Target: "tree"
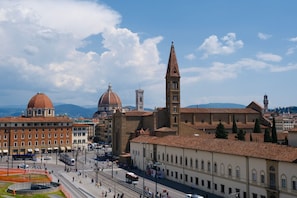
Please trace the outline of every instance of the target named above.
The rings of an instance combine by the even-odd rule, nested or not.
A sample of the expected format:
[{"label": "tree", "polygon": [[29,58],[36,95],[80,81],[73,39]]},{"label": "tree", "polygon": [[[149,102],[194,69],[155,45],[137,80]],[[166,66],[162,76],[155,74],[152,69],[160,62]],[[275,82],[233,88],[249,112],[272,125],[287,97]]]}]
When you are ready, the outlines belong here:
[{"label": "tree", "polygon": [[215,135],[216,138],[224,139],[228,139],[228,133],[225,129],[223,124],[221,122],[217,125]]},{"label": "tree", "polygon": [[237,134],[237,136],[236,136],[238,140],[245,141],[245,136],[246,132],[241,129],[240,129]]},{"label": "tree", "polygon": [[252,134],[250,131],[250,141],[252,142],[253,141]]},{"label": "tree", "polygon": [[253,131],[255,133],[261,133],[261,130],[260,125],[258,117],[255,122],[254,128]]},{"label": "tree", "polygon": [[271,142],[272,140],[271,141],[270,130],[267,128],[266,127],[264,134],[264,142]]},{"label": "tree", "polygon": [[235,115],[233,115],[233,120],[232,133],[233,133],[237,134],[238,132],[237,125],[236,124]]},{"label": "tree", "polygon": [[275,123],[275,118],[273,117],[272,133],[271,140],[272,138],[272,143],[277,143],[277,135]]}]

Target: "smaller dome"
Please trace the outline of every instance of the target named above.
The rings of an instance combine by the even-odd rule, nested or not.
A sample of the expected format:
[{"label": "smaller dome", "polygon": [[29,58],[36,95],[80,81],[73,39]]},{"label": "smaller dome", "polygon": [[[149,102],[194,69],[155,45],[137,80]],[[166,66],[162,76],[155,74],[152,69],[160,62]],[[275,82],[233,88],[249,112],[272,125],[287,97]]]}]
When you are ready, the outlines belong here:
[{"label": "smaller dome", "polygon": [[32,97],[29,102],[27,106],[28,110],[30,108],[34,109],[32,108],[39,109],[52,109],[54,108],[52,103],[48,96],[43,93],[38,93]]},{"label": "smaller dome", "polygon": [[108,87],[108,90],[103,94],[102,95],[99,100],[98,103],[98,107],[107,107],[109,106],[120,107],[122,106],[121,101],[118,95],[112,91],[111,86],[110,84]]}]

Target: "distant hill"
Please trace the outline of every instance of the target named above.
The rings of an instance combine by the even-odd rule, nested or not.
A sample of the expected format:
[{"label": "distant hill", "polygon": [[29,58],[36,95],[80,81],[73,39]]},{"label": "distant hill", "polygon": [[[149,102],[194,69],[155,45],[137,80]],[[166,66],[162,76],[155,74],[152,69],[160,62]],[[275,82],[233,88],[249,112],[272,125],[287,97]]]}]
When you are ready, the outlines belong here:
[{"label": "distant hill", "polygon": [[208,104],[204,104],[192,105],[186,107],[188,108],[245,108],[246,106],[244,105],[232,103],[209,103]]},{"label": "distant hill", "polygon": [[55,108],[55,114],[58,115],[66,115],[72,118],[77,118],[81,117],[88,118],[92,118],[94,113],[97,111],[97,108],[86,108],[79,106],[71,104],[62,104],[60,105],[56,105]]}]

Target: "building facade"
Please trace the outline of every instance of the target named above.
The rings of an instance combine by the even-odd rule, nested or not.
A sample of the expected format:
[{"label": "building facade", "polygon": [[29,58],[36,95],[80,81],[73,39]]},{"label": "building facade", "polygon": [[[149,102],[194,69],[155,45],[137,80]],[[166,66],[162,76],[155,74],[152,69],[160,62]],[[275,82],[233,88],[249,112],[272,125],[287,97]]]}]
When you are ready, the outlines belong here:
[{"label": "building facade", "polygon": [[225,197],[235,193],[244,198],[290,198],[297,197],[297,148],[269,143],[249,142],[236,141],[217,139],[210,139],[193,136],[186,137],[174,136],[157,137],[151,136],[140,136],[131,140],[131,156],[132,164],[139,169],[148,172],[149,168],[153,166],[157,167],[157,172],[158,176],[195,188],[220,196]]},{"label": "building facade", "polygon": [[270,127],[271,123],[267,119],[263,117],[263,108],[255,102],[251,102],[246,108],[193,108],[184,108],[180,107],[181,100],[180,95],[181,90],[180,79],[181,78],[174,46],[172,42],[171,46],[165,79],[166,87],[166,107],[157,108],[150,112],[139,112],[135,111],[129,112],[123,111],[119,108],[113,115],[113,126],[112,136],[113,154],[118,156],[130,152],[129,141],[138,135],[141,130],[149,131],[151,135],[157,136],[176,135],[184,136],[189,135],[207,133],[215,133],[216,128],[219,123],[222,123],[228,132],[232,131],[233,118],[234,116],[238,129],[243,129],[247,133],[252,132],[257,119],[260,121],[263,132],[265,127]]},{"label": "building facade", "polygon": [[72,120],[65,116],[55,116],[53,105],[49,97],[42,93],[38,93],[31,98],[27,106],[27,115],[19,117],[8,117],[0,118],[0,148],[2,155],[24,154],[29,153],[45,153],[52,152],[65,151],[72,146]]}]

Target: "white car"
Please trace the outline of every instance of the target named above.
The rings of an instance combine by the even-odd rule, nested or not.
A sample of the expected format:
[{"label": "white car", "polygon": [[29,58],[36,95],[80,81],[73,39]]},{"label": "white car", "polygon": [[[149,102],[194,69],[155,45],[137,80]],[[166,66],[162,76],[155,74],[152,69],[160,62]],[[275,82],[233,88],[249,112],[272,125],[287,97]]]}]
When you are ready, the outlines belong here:
[{"label": "white car", "polygon": [[195,194],[187,194],[186,193],[185,198],[205,198],[203,196]]},{"label": "white car", "polygon": [[29,165],[28,164],[21,163],[23,164],[20,164],[16,167],[25,169],[29,168]]}]

